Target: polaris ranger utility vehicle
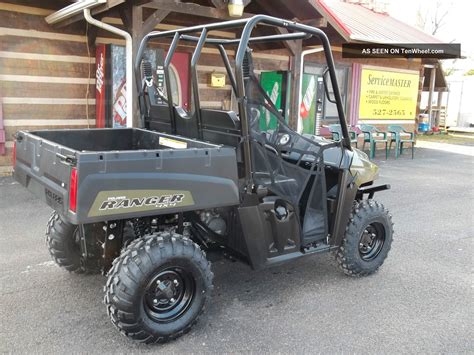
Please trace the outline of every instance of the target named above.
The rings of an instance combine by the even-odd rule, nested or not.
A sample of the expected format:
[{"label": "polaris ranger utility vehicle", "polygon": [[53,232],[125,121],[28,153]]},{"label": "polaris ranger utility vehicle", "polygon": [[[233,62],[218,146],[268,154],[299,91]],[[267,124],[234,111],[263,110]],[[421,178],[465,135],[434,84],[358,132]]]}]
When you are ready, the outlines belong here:
[{"label": "polaris ranger utility vehicle", "polygon": [[[370,162],[365,154],[351,147],[329,42],[325,34],[317,28],[267,16],[259,15],[252,18],[211,24],[148,34],[141,43],[135,65],[140,102],[142,129],[94,129],[21,131],[16,134],[16,161],[14,177],[23,185],[55,210],[47,224],[46,237],[50,253],[59,266],[78,273],[102,271],[107,273],[105,303],[112,322],[124,334],[143,343],[163,342],[177,337],[188,331],[210,301],[213,277],[207,255],[226,253],[246,262],[255,270],[315,253],[334,251],[338,263],[343,272],[352,276],[372,275],[382,264],[390,248],[393,233],[391,218],[387,210],[373,199],[374,192],[387,189],[388,185],[374,186],[378,168]],[[325,79],[329,77],[333,90],[343,137],[339,143],[310,135],[300,135],[289,127],[267,93],[261,87],[253,69],[252,44],[276,41],[307,39],[319,37],[327,64]],[[211,46],[219,50],[238,104],[238,112],[201,108],[196,67],[203,46]],[[173,104],[170,75],[171,59],[178,45],[183,42],[196,44],[191,61],[193,106],[190,112]],[[148,41],[166,38],[172,41],[159,72],[165,75],[166,92],[156,85],[155,71],[144,56]],[[287,29],[286,34],[250,37],[256,24]],[[210,38],[211,31],[241,27],[242,31],[239,39]],[[260,117],[268,111],[277,118],[277,128],[261,132]],[[227,49],[235,50],[235,68],[227,56]]]}]

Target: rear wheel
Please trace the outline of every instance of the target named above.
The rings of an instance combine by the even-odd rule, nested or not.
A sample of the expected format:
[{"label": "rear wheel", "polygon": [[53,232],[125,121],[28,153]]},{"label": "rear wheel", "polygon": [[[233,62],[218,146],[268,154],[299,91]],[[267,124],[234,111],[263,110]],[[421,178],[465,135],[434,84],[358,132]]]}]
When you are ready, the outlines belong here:
[{"label": "rear wheel", "polygon": [[165,342],[176,338],[189,331],[203,311],[211,296],[213,275],[210,269],[210,265],[203,251],[189,239],[176,234],[168,233],[156,233],[133,241],[114,262],[113,266],[109,273],[106,285],[105,303],[113,324],[124,334],[135,340],[145,343]]},{"label": "rear wheel", "polygon": [[355,203],[353,209],[344,237],[343,242],[336,254],[336,259],[339,266],[345,274],[352,276],[365,276],[376,272],[383,263],[391,247],[393,236],[393,224],[390,215],[383,205],[373,200],[366,200]]},{"label": "rear wheel", "polygon": [[[92,244],[88,244],[88,249],[89,257],[97,259],[97,265],[93,265],[89,262],[87,266],[82,262],[81,253],[79,229],[77,225],[74,225],[66,221],[65,218],[56,212],[53,212],[48,222],[46,232],[46,240],[50,254],[57,265],[69,271],[77,273],[97,273],[101,271],[98,263],[99,253],[94,244],[94,238],[88,238],[92,240]],[[94,233],[97,226],[93,225],[87,228],[87,232]],[[97,255],[93,255],[95,251]]]}]

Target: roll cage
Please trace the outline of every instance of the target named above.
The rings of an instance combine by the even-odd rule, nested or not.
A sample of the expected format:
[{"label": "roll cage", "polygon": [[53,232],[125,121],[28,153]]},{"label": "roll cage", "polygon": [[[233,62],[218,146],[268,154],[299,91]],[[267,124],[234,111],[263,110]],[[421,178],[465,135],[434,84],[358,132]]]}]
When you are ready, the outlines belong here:
[{"label": "roll cage", "polygon": [[[247,104],[248,100],[244,79],[244,60],[249,43],[263,43],[313,38],[318,37],[323,47],[328,71],[332,86],[343,138],[341,143],[346,149],[351,150],[351,146],[341,98],[337,81],[334,63],[329,41],[325,33],[317,28],[295,22],[264,15],[257,15],[250,18],[195,26],[166,31],[152,31],[144,37],[140,44],[134,66],[136,82],[139,94],[142,125],[144,125],[144,109],[143,100],[144,90],[141,72],[141,64],[147,44],[151,39],[172,39],[170,46],[164,61],[165,85],[167,92],[171,92],[170,67],[171,61],[180,41],[196,42],[196,47],[191,58],[192,98],[194,102],[191,113],[197,120],[198,138],[202,139],[202,121],[200,109],[200,103],[197,72],[197,64],[203,48],[207,44],[217,48],[222,58],[233,90],[237,99],[240,120],[246,183],[250,184],[252,180],[252,166],[250,140],[249,112],[247,112]],[[251,37],[252,30],[259,24],[295,31],[284,34]],[[243,28],[241,37],[236,39],[207,38],[210,31],[233,28]],[[235,58],[235,74],[233,71],[225,48],[238,46]],[[171,117],[171,132],[176,135],[176,123],[173,112],[173,100],[167,100]],[[199,37],[193,34],[200,33]]]}]

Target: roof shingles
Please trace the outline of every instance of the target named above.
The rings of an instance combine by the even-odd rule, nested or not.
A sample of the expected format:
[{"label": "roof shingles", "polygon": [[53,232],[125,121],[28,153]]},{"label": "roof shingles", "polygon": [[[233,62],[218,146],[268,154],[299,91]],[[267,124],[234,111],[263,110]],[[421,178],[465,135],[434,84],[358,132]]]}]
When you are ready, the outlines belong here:
[{"label": "roof shingles", "polygon": [[343,24],[337,30],[347,39],[351,42],[390,43],[442,43],[439,39],[392,17],[387,14],[379,13],[373,11],[361,5],[339,1],[310,0],[315,2],[316,8],[320,9],[334,19],[333,23],[337,26]]}]

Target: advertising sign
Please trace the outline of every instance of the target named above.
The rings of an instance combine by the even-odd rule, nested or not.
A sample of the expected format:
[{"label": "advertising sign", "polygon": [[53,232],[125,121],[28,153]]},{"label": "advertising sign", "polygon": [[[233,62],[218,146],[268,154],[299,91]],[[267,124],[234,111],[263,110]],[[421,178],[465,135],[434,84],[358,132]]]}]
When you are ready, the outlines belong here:
[{"label": "advertising sign", "polygon": [[405,72],[364,68],[363,67],[361,75],[359,118],[364,120],[371,119],[398,119],[396,120],[405,119],[410,120],[415,119],[418,95],[419,74],[416,72]]},{"label": "advertising sign", "polygon": [[121,46],[111,45],[112,79],[112,128],[119,128],[126,127],[126,122],[127,118],[126,111],[126,82],[125,53],[125,47]]},{"label": "advertising sign", "polygon": [[105,83],[106,79],[106,48],[105,44],[100,44],[96,46],[96,128],[104,128],[106,120],[106,87]]},{"label": "advertising sign", "polygon": [[301,121],[302,125],[302,133],[314,134],[315,130],[316,101],[317,81],[317,76],[312,74],[303,74],[302,81],[302,101],[300,104],[300,112],[299,117]]},{"label": "advertising sign", "polygon": [[[281,109],[282,93],[283,78],[283,74],[278,72],[271,71],[269,72],[262,72],[260,78],[260,82],[264,91],[265,91],[272,101],[277,109]],[[262,108],[260,114],[260,130],[263,131],[269,130],[276,129],[277,125],[277,118],[271,112],[264,108]]]},{"label": "advertising sign", "polygon": [[[96,128],[121,128],[127,126],[127,108],[126,93],[127,89],[126,76],[126,68],[125,47],[112,44],[107,45],[98,45],[96,51]],[[171,62],[171,78],[172,94],[174,103],[181,106],[186,109],[189,109],[190,90],[189,81],[190,71],[189,66],[190,58],[190,54],[177,52],[174,55]],[[166,97],[166,91],[164,87],[164,72],[162,64],[164,54],[163,50],[154,48],[155,49],[147,48],[144,57],[151,63],[157,77],[155,77],[157,86],[164,91]]]}]

